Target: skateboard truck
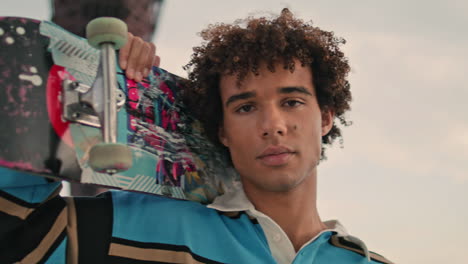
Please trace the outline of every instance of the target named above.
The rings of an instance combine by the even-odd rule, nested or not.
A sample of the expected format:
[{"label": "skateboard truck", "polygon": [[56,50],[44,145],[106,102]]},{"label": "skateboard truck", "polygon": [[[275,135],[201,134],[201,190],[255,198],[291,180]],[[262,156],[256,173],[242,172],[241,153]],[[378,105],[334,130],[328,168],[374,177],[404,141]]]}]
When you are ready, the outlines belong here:
[{"label": "skateboard truck", "polygon": [[[68,79],[65,79],[62,84],[64,88],[62,97],[63,109],[63,116],[65,120],[99,128],[100,128],[101,124],[98,116],[94,109],[96,107],[93,100],[92,87],[82,83]],[[115,89],[116,97],[117,113],[125,104],[125,94],[119,89]]]},{"label": "skateboard truck", "polygon": [[[93,170],[102,173],[112,174],[127,170],[132,166],[132,153],[130,149],[127,145],[117,143],[117,116],[118,106],[122,106],[125,102],[125,96],[117,87],[115,51],[124,45],[127,40],[127,27],[125,23],[119,19],[108,17],[103,17],[92,20],[87,26],[86,31],[89,44],[94,47],[100,50],[100,61],[98,70],[95,81],[91,87],[71,81],[64,81],[65,93],[69,93],[64,102],[65,108],[64,112],[65,118],[86,124],[100,127],[103,135],[103,143],[99,143],[93,146],[90,150],[88,163]],[[75,109],[71,106],[77,106]]]}]

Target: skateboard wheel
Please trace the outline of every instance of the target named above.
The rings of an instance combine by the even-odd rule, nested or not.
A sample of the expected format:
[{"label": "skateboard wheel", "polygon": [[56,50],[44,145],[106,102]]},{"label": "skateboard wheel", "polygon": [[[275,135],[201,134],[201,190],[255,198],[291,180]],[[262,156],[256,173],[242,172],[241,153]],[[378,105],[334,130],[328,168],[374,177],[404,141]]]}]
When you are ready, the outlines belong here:
[{"label": "skateboard wheel", "polygon": [[132,154],[131,150],[127,145],[112,143],[101,143],[93,146],[90,151],[89,156],[89,164],[92,169],[97,172],[102,173],[114,174],[119,172],[128,170],[132,165]]},{"label": "skateboard wheel", "polygon": [[113,43],[115,50],[119,49],[124,46],[127,41],[127,31],[128,33],[127,25],[121,20],[116,18],[110,17],[100,17],[93,20],[87,24],[86,31],[87,38],[90,45],[98,49],[101,44],[106,43]]}]

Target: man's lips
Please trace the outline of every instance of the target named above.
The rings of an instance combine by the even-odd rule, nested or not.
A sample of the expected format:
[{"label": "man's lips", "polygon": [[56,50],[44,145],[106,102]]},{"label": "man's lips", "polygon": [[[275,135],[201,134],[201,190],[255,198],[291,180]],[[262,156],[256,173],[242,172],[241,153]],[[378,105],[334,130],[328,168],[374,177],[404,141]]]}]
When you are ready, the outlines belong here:
[{"label": "man's lips", "polygon": [[279,166],[283,165],[287,163],[291,157],[293,157],[296,152],[287,147],[281,146],[270,146],[261,153],[257,158],[259,160],[265,165],[270,166]]}]

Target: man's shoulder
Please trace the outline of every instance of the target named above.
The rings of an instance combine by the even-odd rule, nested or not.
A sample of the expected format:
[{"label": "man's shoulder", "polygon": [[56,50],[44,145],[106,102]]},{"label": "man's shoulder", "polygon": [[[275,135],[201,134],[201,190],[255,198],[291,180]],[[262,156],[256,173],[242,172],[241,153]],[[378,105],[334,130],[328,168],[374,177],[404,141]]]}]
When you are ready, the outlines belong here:
[{"label": "man's shoulder", "polygon": [[347,237],[346,236],[332,235],[329,241],[332,246],[336,248],[342,250],[346,250],[343,252],[347,252],[351,254],[357,254],[363,257],[368,257],[370,263],[376,263],[393,264],[393,262],[387,259],[383,256],[372,251],[368,251],[366,247],[362,244],[357,242],[355,239],[351,239],[351,236]]},{"label": "man's shoulder", "polygon": [[152,210],[179,211],[183,211],[185,212],[201,210],[202,211],[206,211],[210,210],[203,204],[191,201],[171,198],[162,196],[141,193],[121,191],[111,191],[112,201],[114,208],[121,210]]}]

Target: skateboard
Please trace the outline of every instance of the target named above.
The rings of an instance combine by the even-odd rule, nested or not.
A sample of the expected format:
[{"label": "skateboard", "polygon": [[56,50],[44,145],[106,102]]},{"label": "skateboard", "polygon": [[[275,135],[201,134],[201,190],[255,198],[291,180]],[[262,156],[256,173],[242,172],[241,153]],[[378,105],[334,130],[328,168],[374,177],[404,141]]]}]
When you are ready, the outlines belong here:
[{"label": "skateboard", "polygon": [[[199,122],[191,115],[191,111],[183,104],[180,94],[184,87],[185,80],[160,68],[153,67],[152,71],[140,84],[128,79],[117,63],[114,50],[123,42],[112,32],[110,39],[105,30],[115,30],[114,22],[97,22],[95,28],[89,25],[91,37],[84,39],[70,33],[51,22],[15,17],[0,17],[0,121],[0,166],[33,174],[125,190],[148,193],[208,203],[221,194],[229,190],[238,178],[237,174],[228,166],[227,157],[206,139]],[[127,31],[118,33],[125,37]]]}]

